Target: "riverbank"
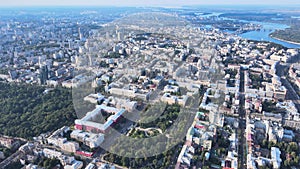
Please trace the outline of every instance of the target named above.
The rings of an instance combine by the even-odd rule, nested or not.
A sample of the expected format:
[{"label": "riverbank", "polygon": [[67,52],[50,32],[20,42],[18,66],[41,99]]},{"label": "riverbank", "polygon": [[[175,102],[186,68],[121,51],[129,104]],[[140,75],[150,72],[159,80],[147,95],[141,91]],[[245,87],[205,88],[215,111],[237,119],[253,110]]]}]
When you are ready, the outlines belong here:
[{"label": "riverbank", "polygon": [[270,33],[269,37],[280,41],[289,43],[297,45],[300,45],[300,43],[299,42],[295,42],[286,40],[276,37],[275,37],[271,34]]}]

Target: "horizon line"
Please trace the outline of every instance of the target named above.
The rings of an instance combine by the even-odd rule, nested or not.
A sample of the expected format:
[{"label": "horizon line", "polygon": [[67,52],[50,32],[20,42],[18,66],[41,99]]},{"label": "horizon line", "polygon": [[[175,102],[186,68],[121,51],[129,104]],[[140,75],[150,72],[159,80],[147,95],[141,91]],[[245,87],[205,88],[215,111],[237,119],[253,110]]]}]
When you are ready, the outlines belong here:
[{"label": "horizon line", "polygon": [[251,6],[271,7],[293,7],[300,6],[300,2],[299,4],[271,4],[273,5],[267,4],[203,4],[183,5],[158,5],[160,4],[156,5],[103,5],[99,4],[95,5],[88,4],[82,5],[78,4],[74,5],[63,4],[57,5],[37,5],[39,4],[33,5],[34,4],[28,5],[5,5],[1,6],[0,4],[0,8],[36,8],[41,7],[39,8],[56,7],[66,7],[70,8],[75,7],[89,7],[93,8],[102,7],[112,7],[117,8],[121,7],[138,8],[168,8],[172,7],[177,8],[175,7],[182,8],[186,7],[193,8],[193,7],[196,8],[203,6],[204,7],[214,6],[221,7],[230,7],[243,6],[247,6],[247,7]]}]

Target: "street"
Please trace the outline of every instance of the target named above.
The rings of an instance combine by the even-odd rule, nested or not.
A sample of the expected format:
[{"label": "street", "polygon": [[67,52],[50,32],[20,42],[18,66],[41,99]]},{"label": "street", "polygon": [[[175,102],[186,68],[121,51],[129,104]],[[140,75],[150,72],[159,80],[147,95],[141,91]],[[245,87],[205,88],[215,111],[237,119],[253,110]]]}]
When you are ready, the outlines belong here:
[{"label": "street", "polygon": [[244,91],[245,87],[244,70],[240,69],[240,88],[239,93],[240,91],[240,98],[239,117],[239,127],[238,132],[239,130],[238,143],[239,147],[238,148],[239,160],[239,165],[238,165],[240,169],[246,169],[247,167],[246,165],[247,153],[243,152],[246,150],[246,140],[245,136],[246,122],[245,118],[246,114],[245,109],[245,96]]}]

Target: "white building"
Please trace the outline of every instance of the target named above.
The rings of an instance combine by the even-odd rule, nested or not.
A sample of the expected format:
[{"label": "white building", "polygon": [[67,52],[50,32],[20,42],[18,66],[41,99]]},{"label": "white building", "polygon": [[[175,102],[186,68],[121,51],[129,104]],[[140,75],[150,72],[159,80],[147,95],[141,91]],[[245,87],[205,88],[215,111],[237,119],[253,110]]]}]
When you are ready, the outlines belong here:
[{"label": "white building", "polygon": [[[127,111],[124,109],[118,109],[113,107],[109,107],[104,105],[97,105],[95,109],[93,111],[89,112],[81,119],[79,119],[75,120],[75,128],[79,130],[82,130],[95,133],[104,133],[108,130],[110,126],[118,121],[118,119]],[[100,116],[101,118],[101,114],[103,110],[104,111],[112,114],[107,120],[104,124],[96,122],[95,122],[92,120]]]},{"label": "white building", "polygon": [[280,158],[281,150],[280,152],[279,148],[275,147],[272,147],[271,150],[271,161],[273,165],[273,168],[275,169],[279,169],[281,165],[282,159]]},{"label": "white building", "polygon": [[95,104],[99,101],[101,101],[105,99],[105,97],[99,93],[97,94],[91,94],[85,97],[84,96],[84,101],[87,101],[92,103]]},{"label": "white building", "polygon": [[45,148],[44,147],[43,151],[42,151],[44,156],[48,158],[58,158],[63,155],[62,154],[62,153],[57,151]]},{"label": "white building", "polygon": [[81,169],[83,167],[83,163],[84,162],[75,160],[70,164],[65,166],[64,169]]},{"label": "white building", "polygon": [[71,134],[71,138],[73,138],[81,142],[83,142],[83,143],[91,148],[99,147],[100,145],[104,140],[104,134],[99,133],[99,134],[90,133],[79,130],[74,130]]},{"label": "white building", "polygon": [[87,169],[96,169],[96,168],[95,164],[91,163],[90,163],[84,168]]},{"label": "white building", "polygon": [[164,87],[164,92],[167,93],[175,93],[179,92],[179,87],[178,86],[168,85]]},{"label": "white building", "polygon": [[188,100],[188,96],[185,95],[181,96],[176,96],[169,94],[171,93],[166,93],[161,97],[161,101],[162,101],[169,104],[178,104],[184,106],[186,105],[186,101]]}]

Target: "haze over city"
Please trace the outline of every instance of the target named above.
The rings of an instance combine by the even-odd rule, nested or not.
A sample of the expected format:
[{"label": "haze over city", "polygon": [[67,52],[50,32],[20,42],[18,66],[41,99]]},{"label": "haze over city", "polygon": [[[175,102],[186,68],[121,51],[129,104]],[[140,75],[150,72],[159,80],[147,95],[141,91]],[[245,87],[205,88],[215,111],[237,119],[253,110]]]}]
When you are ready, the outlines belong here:
[{"label": "haze over city", "polygon": [[300,169],[300,1],[256,0],[251,1],[235,0],[154,0],[147,2],[139,0],[92,0],[88,1],[72,0],[0,0],[0,169],[196,169]]},{"label": "haze over city", "polygon": [[29,0],[25,1],[21,0],[14,0],[10,1],[0,0],[0,6],[83,6],[139,6],[171,6],[169,7],[175,6],[179,6],[202,5],[287,5],[285,6],[294,5],[299,5],[299,1],[295,0],[288,0],[284,1],[278,0],[267,0],[263,1],[257,0],[246,1],[236,0],[212,0],[208,1],[204,0],[153,0],[149,1],[133,0],[109,0],[111,1],[103,0],[90,0],[86,1],[76,0]]}]

